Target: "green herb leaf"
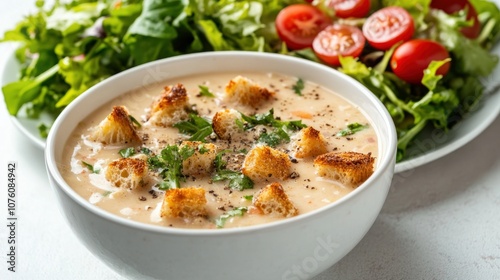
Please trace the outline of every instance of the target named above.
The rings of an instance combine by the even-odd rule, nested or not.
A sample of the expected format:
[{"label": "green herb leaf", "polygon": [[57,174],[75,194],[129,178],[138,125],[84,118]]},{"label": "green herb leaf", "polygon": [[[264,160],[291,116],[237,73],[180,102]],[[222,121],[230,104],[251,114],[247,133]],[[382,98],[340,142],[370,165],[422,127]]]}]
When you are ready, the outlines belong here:
[{"label": "green herb leaf", "polygon": [[150,169],[156,171],[162,176],[163,180],[159,185],[159,188],[163,190],[171,189],[180,188],[180,181],[185,179],[182,173],[182,165],[183,161],[193,155],[195,151],[192,147],[184,146],[180,150],[178,145],[169,145],[160,152],[162,154],[148,158],[148,162]]},{"label": "green herb leaf", "polygon": [[368,128],[368,125],[363,125],[359,123],[352,123],[347,125],[347,128],[340,131],[336,134],[337,137],[348,136],[365,129],[366,128]]},{"label": "green herb leaf", "polygon": [[220,170],[211,178],[214,182],[218,181],[222,181],[229,180],[229,187],[232,189],[238,190],[240,191],[246,189],[252,189],[254,185],[253,181],[248,177],[240,172],[224,169],[225,170]]},{"label": "green herb leaf", "polygon": [[201,85],[199,85],[200,93],[201,96],[211,97],[212,98],[216,96],[210,91],[210,90],[207,86]]},{"label": "green herb leaf", "polygon": [[141,127],[141,125],[139,121],[131,115],[129,115],[129,118],[136,127],[139,128]]},{"label": "green herb leaf", "polygon": [[228,213],[222,215],[214,221],[218,229],[219,228],[223,228],[227,220],[228,219],[232,217],[241,216],[243,216],[248,210],[248,208],[246,207],[238,207],[231,210],[227,212]]},{"label": "green herb leaf", "polygon": [[123,149],[122,148],[119,152],[119,153],[122,157],[123,158],[127,158],[135,154],[136,153],[135,148],[131,147]]},{"label": "green herb leaf", "polygon": [[82,161],[82,164],[86,167],[87,167],[90,172],[92,173],[99,174],[100,170],[101,169],[98,169],[94,168],[94,166],[84,161]]},{"label": "green herb leaf", "polygon": [[46,125],[47,124],[45,124],[43,123],[39,124],[37,128],[38,128],[40,136],[43,138],[47,138],[47,137],[50,129],[51,128]]},{"label": "green herb leaf", "polygon": [[178,128],[180,132],[185,134],[192,135],[189,139],[191,141],[198,141],[205,142],[205,138],[210,135],[213,131],[211,123],[207,120],[199,116],[194,114],[189,114],[189,120],[179,122],[175,124],[174,123],[174,127]]},{"label": "green herb leaf", "polygon": [[292,88],[297,95],[302,96],[303,94],[302,95],[302,91],[304,88],[304,83],[302,79],[300,78],[299,78],[296,83],[296,84],[292,86]]},{"label": "green herb leaf", "polygon": [[252,201],[253,199],[253,195],[245,195],[243,196],[245,200]]},{"label": "green herb leaf", "polygon": [[142,147],[140,150],[140,152],[146,155],[151,155],[152,153],[152,151],[146,147]]}]

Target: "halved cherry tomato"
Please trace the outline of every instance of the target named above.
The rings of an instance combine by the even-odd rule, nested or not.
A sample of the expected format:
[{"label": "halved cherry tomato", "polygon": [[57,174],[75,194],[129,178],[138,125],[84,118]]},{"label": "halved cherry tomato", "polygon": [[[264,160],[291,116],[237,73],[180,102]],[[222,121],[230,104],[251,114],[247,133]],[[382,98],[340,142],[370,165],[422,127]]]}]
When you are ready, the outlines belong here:
[{"label": "halved cherry tomato", "polygon": [[327,27],[317,35],[313,42],[312,46],[316,56],[326,63],[335,66],[340,66],[339,56],[347,56],[358,57],[361,53],[365,44],[365,39],[360,29],[355,26],[336,24]]},{"label": "halved cherry tomato", "polygon": [[[439,43],[431,40],[423,39],[415,39],[406,42],[396,48],[391,59],[390,64],[393,71],[399,78],[409,83],[416,84],[420,84],[423,77],[423,72],[429,65],[433,61],[440,61],[451,57],[446,49],[446,48]],[[438,69],[437,74],[445,76],[449,69],[451,63],[447,62]]]},{"label": "halved cherry tomato", "polygon": [[462,34],[468,38],[473,39],[477,38],[480,34],[481,30],[481,25],[479,21],[477,13],[475,9],[471,3],[467,0],[456,0],[452,1],[446,0],[432,0],[430,6],[432,8],[441,10],[448,14],[453,14],[462,10],[466,9],[467,13],[466,20],[473,20],[473,25],[468,27],[463,27],[461,30]]},{"label": "halved cherry tomato", "polygon": [[412,38],[415,29],[413,19],[409,13],[403,8],[395,6],[389,6],[381,9],[375,12],[370,16],[368,17],[363,26],[363,33],[366,39],[374,48],[382,50],[387,50],[397,43],[406,41]]},{"label": "halved cherry tomato", "polygon": [[331,0],[327,3],[329,7],[334,9],[336,16],[340,18],[346,18],[353,17],[358,18],[365,17],[368,13],[370,9],[370,0]]},{"label": "halved cherry tomato", "polygon": [[280,37],[286,44],[289,49],[301,49],[310,47],[316,35],[327,26],[331,24],[331,20],[327,15],[317,8],[308,4],[295,4],[283,8],[278,14],[275,21],[277,32]]}]

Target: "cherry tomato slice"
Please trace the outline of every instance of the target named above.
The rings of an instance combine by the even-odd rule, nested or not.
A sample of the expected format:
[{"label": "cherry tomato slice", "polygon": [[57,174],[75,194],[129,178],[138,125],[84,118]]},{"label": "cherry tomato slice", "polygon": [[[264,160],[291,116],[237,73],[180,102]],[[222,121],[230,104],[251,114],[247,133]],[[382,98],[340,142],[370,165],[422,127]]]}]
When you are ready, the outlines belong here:
[{"label": "cherry tomato slice", "polygon": [[358,18],[365,17],[369,13],[371,4],[370,5],[370,0],[330,0],[327,7],[333,8],[337,17],[342,18],[346,18],[353,17]]},{"label": "cherry tomato slice", "polygon": [[[429,65],[433,61],[440,61],[449,58],[450,56],[446,48],[439,43],[431,40],[423,39],[415,39],[406,42],[396,48],[391,59],[390,64],[393,71],[398,77],[407,82],[413,84],[420,84],[423,77],[423,72]],[[437,74],[445,76],[449,69],[451,63],[447,62],[438,69]]]},{"label": "cherry tomato slice", "polygon": [[365,39],[360,29],[354,26],[335,24],[327,27],[317,35],[313,42],[312,47],[317,57],[321,59],[324,62],[333,66],[340,66],[339,56],[346,56],[359,57],[365,45]]},{"label": "cherry tomato slice", "polygon": [[403,8],[395,6],[389,6],[381,9],[375,12],[370,16],[368,17],[363,26],[363,33],[367,41],[375,48],[381,50],[389,50],[395,43],[406,41],[412,38],[415,29],[413,19],[409,13]]},{"label": "cherry tomato slice", "polygon": [[317,8],[308,4],[295,4],[283,8],[278,14],[275,21],[277,32],[279,36],[286,44],[289,49],[301,49],[311,47],[312,42],[317,34],[327,26],[331,24],[331,20],[327,15]]},{"label": "cherry tomato slice", "polygon": [[479,21],[477,13],[475,9],[471,3],[467,0],[457,0],[453,1],[445,0],[432,0],[430,6],[432,8],[441,10],[448,14],[453,14],[462,10],[466,9],[467,13],[466,20],[473,20],[473,25],[468,27],[462,27],[461,31],[464,36],[468,38],[473,39],[477,38],[480,34],[481,30],[481,24]]}]

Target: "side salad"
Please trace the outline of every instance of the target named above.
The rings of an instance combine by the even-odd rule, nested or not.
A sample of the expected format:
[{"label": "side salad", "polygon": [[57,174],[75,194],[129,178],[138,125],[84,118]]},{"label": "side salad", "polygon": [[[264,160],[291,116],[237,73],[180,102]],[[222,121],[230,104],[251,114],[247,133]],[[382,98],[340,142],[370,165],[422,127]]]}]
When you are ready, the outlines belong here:
[{"label": "side salad", "polygon": [[[42,0],[37,0],[38,11],[19,22],[15,28],[6,32],[0,41],[17,41],[21,43],[15,55],[22,67],[19,80],[1,87],[9,114],[16,116],[22,108],[30,118],[37,119],[43,111],[55,117],[73,100],[91,86],[119,72],[144,63],[181,54],[209,51],[238,50],[272,52],[301,57],[329,65],[351,76],[369,88],[385,105],[395,122],[398,133],[398,161],[405,159],[405,151],[415,137],[426,127],[448,130],[475,106],[483,94],[482,78],[488,76],[498,64],[498,57],[488,52],[500,40],[500,12],[494,3],[484,0],[459,0],[455,1],[433,0],[317,0],[313,1],[291,0],[84,0],[56,0],[49,6]],[[40,124],[40,133],[46,135],[51,124]]]}]

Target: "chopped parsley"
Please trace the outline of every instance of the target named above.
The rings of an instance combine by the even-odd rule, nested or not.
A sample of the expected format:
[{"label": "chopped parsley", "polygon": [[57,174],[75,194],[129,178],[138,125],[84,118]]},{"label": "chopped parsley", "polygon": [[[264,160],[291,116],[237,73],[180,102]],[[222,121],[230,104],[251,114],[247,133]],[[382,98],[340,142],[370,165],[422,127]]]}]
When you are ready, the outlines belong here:
[{"label": "chopped parsley", "polygon": [[208,152],[209,152],[209,150],[205,145],[201,144],[197,147],[197,151],[201,154],[204,154]]},{"label": "chopped parsley", "polygon": [[200,92],[199,93],[201,96],[212,97],[212,98],[216,96],[210,91],[208,87],[203,85],[199,85]]},{"label": "chopped parsley", "polygon": [[189,114],[189,119],[186,121],[182,121],[175,124],[174,123],[174,127],[178,128],[180,132],[192,136],[188,139],[191,141],[198,141],[205,142],[205,138],[213,133],[212,125],[209,121],[198,115],[194,114]]},{"label": "chopped parsley", "polygon": [[142,127],[141,126],[140,122],[131,115],[129,115],[129,118],[134,125],[138,128]]},{"label": "chopped parsley", "polygon": [[180,188],[180,181],[186,179],[182,174],[182,165],[183,161],[193,155],[195,151],[192,147],[186,146],[180,148],[176,145],[169,145],[161,151],[161,154],[154,156],[148,158],[148,163],[150,168],[160,174],[163,180],[159,185],[159,189],[164,190],[171,189]]},{"label": "chopped parsley", "polygon": [[135,154],[136,152],[134,148],[132,147],[128,147],[130,148],[125,148],[120,150],[119,153],[123,158],[127,158]]},{"label": "chopped parsley", "polygon": [[340,131],[335,135],[339,137],[351,135],[364,129],[368,128],[368,125],[363,125],[359,123],[355,122],[357,123],[352,123],[347,125],[347,128]]},{"label": "chopped parsley", "polygon": [[84,161],[82,161],[82,164],[92,173],[99,174],[100,170],[101,169],[95,168],[94,167],[94,166]]},{"label": "chopped parsley", "polygon": [[232,217],[239,216],[243,216],[248,210],[248,208],[246,207],[238,207],[231,210],[227,212],[228,213],[222,215],[214,221],[218,229],[219,228],[225,227],[224,226],[227,220],[228,219]]},{"label": "chopped parsley", "polygon": [[299,78],[296,83],[296,84],[292,86],[292,88],[297,95],[302,96],[303,94],[302,95],[302,91],[304,88],[304,81],[300,78]]},{"label": "chopped parsley", "polygon": [[242,197],[245,198],[243,199],[250,201],[254,200],[253,199],[253,195],[246,195]]},{"label": "chopped parsley", "polygon": [[265,132],[260,135],[258,141],[272,147],[275,147],[280,144],[284,142],[286,143],[290,141],[289,131],[297,131],[303,128],[307,127],[301,120],[283,121],[278,118],[274,117],[274,111],[272,108],[269,112],[262,114],[257,114],[253,116],[248,116],[242,113],[241,112],[242,118],[246,123],[242,126],[247,129],[251,129],[257,125],[262,125],[269,126],[275,128],[270,132]]},{"label": "chopped parsley", "polygon": [[149,148],[145,147],[142,147],[140,150],[140,152],[146,155],[148,155],[152,154],[152,152]]},{"label": "chopped parsley", "polygon": [[212,178],[214,182],[218,181],[222,181],[229,180],[229,187],[232,189],[242,191],[240,190],[248,189],[252,189],[254,184],[252,180],[248,177],[240,172],[225,169],[217,172]]},{"label": "chopped parsley", "polygon": [[224,154],[231,150],[223,150],[217,154],[215,160],[214,165],[215,163],[216,172],[212,178],[213,182],[229,180],[229,188],[237,190],[252,189],[254,185],[253,181],[247,176],[239,172],[227,169],[226,168],[226,163],[222,158]]}]

